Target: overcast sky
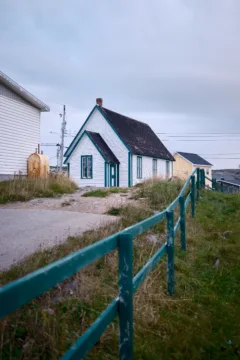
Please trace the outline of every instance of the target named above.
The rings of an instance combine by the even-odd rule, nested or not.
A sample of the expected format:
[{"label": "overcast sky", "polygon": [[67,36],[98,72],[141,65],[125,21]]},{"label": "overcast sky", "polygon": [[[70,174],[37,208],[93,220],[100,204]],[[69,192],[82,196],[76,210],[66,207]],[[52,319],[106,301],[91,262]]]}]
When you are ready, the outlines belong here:
[{"label": "overcast sky", "polygon": [[[58,136],[48,133],[52,131],[60,132],[60,119],[58,114],[62,111],[62,103],[67,105],[67,128],[73,132],[78,130],[95,104],[96,97],[102,97],[105,107],[146,122],[158,133],[166,133],[159,135],[170,151],[186,151],[201,154],[218,168],[237,168],[240,162],[240,0],[141,0],[103,1],[17,0],[0,0],[0,69],[51,107],[51,113],[42,113],[41,132],[41,141],[55,143],[60,140]],[[51,157],[55,156],[55,148],[48,147],[43,150]],[[72,138],[68,137],[65,144],[68,145]]]}]

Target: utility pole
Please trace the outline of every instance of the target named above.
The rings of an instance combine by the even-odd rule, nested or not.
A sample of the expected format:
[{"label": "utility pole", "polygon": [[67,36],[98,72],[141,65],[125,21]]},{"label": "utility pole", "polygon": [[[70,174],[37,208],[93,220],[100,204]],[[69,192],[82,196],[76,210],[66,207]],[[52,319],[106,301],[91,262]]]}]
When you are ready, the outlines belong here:
[{"label": "utility pole", "polygon": [[60,157],[60,153],[61,145],[59,144],[57,144],[57,156],[56,154],[57,160],[57,173],[59,171],[60,163],[59,164]]},{"label": "utility pole", "polygon": [[60,173],[62,173],[63,159],[64,144],[64,140],[66,127],[66,119],[65,121],[66,113],[66,107],[67,106],[63,105],[63,114],[61,114],[59,115],[63,118],[62,123],[61,132],[61,136],[60,153]]}]

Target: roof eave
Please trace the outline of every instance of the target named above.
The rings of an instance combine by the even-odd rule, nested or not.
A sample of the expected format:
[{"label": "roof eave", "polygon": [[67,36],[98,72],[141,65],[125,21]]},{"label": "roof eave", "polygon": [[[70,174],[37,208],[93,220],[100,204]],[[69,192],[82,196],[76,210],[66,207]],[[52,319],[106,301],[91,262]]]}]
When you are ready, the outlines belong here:
[{"label": "roof eave", "polygon": [[0,71],[0,83],[1,83],[14,92],[33,106],[40,110],[42,112],[46,112],[50,111],[50,110],[49,106],[48,106],[25,89],[10,78],[7,75]]}]

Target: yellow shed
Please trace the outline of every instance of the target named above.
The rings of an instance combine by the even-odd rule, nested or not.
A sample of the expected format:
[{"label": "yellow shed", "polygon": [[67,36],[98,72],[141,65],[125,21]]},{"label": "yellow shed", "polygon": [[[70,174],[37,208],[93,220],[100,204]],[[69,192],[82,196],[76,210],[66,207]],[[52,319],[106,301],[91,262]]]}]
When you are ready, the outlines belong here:
[{"label": "yellow shed", "polygon": [[[212,167],[213,165],[198,155],[197,154],[181,152],[177,152],[173,154],[173,155],[175,159],[175,162],[173,162],[173,175],[183,180],[185,180],[190,176],[194,169],[199,168],[204,169],[205,173],[205,175],[211,179],[212,179]],[[206,179],[206,185],[212,186],[210,181]]]},{"label": "yellow shed", "polygon": [[40,177],[44,177],[45,179],[48,175],[49,171],[49,159],[47,155],[40,154],[36,153],[34,153],[30,155],[28,159],[28,178],[32,178],[32,179]]}]

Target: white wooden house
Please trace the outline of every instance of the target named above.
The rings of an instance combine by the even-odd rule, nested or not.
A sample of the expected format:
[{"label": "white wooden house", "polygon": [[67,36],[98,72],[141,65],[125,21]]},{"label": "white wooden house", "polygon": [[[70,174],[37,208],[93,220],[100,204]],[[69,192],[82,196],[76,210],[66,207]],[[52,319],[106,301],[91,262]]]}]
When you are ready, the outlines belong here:
[{"label": "white wooden house", "polygon": [[49,107],[35,97],[2,72],[0,70],[0,180],[10,179],[16,174],[27,175],[27,161],[30,154],[34,153],[40,142],[40,113],[43,111],[50,111]]},{"label": "white wooden house", "polygon": [[150,178],[154,176],[158,176],[164,178],[168,178],[172,176],[173,163],[174,159],[170,152],[165,147],[157,136],[147,124],[130,118],[107,109],[102,106],[102,99],[97,99],[97,104],[92,110],[65,153],[65,162],[68,166],[69,174],[79,186],[91,186],[102,187],[117,186],[124,187],[131,186]]}]

